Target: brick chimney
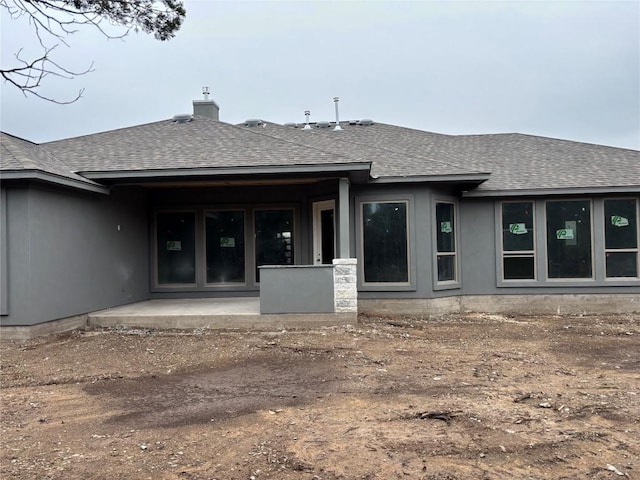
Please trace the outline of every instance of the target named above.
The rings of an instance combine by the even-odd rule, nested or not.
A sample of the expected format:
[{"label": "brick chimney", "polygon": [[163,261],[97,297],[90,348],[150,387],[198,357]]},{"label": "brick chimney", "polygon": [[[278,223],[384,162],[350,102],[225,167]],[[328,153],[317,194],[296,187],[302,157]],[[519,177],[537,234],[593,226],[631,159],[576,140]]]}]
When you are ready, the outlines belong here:
[{"label": "brick chimney", "polygon": [[213,100],[209,99],[209,95],[210,91],[209,87],[203,87],[203,100],[193,100],[193,114],[206,117],[215,120],[219,120],[219,106]]}]

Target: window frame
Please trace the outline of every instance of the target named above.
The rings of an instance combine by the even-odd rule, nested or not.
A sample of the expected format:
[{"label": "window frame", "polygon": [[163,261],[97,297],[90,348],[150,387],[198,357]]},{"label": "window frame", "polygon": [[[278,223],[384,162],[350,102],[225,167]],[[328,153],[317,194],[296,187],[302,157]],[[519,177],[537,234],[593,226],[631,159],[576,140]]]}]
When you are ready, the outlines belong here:
[{"label": "window frame", "polygon": [[[497,241],[499,254],[497,259],[499,265],[497,270],[500,274],[500,283],[510,284],[519,283],[529,284],[538,282],[538,233],[539,227],[537,223],[536,205],[536,201],[531,199],[521,199],[517,200],[506,200],[498,202],[498,229],[499,233]],[[533,232],[533,245],[532,250],[504,250],[504,231],[503,227],[504,213],[504,204],[515,204],[517,203],[527,203],[531,205]],[[534,274],[533,278],[527,279],[523,278],[517,279],[509,279],[505,278],[504,265],[505,258],[533,258]]]},{"label": "window frame", "polygon": [[[621,286],[640,286],[640,251],[638,255],[638,277],[606,277],[606,253],[605,224],[605,201],[614,200],[635,199],[637,206],[637,219],[639,232],[638,245],[640,249],[640,197],[622,194],[618,196],[589,194],[584,196],[561,196],[557,198],[529,197],[519,197],[496,199],[494,203],[495,220],[495,250],[496,288],[547,288],[552,289],[564,287],[570,288],[577,287],[591,287],[595,288]],[[590,220],[592,277],[588,278],[548,278],[547,223],[546,206],[549,201],[584,201],[590,204]],[[535,219],[534,228],[538,229],[534,236],[535,254],[536,258],[535,265],[537,276],[536,280],[504,280],[502,266],[502,204],[506,202],[533,202]]]},{"label": "window frame", "polygon": [[[594,197],[588,197],[586,198],[581,197],[577,198],[570,198],[544,199],[543,206],[544,215],[543,220],[544,230],[545,282],[554,283],[563,283],[572,282],[580,283],[596,281],[597,273],[597,263],[595,253],[595,247],[596,239],[594,227],[595,227],[594,217],[595,213],[594,202]],[[549,275],[549,249],[547,205],[550,203],[558,203],[561,202],[589,202],[589,218],[590,248],[590,264],[591,275],[588,277],[555,277],[551,278]]]},{"label": "window frame", "polygon": [[[603,198],[602,204],[603,216],[603,266],[605,281],[610,282],[640,279],[640,220],[640,200],[636,197],[613,197],[611,198]],[[636,227],[636,248],[607,248],[606,229],[608,219],[606,213],[606,201],[623,201],[626,200],[633,200],[635,203]],[[607,276],[607,253],[636,253],[636,276],[626,277],[611,277]]]},{"label": "window frame", "polygon": [[[292,211],[292,230],[293,240],[291,244],[292,252],[292,263],[289,265],[296,265],[298,258],[301,254],[300,249],[300,232],[297,231],[299,223],[298,214],[299,210],[297,205],[283,204],[285,205],[262,205],[254,207],[250,209],[250,233],[252,236],[252,257],[250,260],[249,270],[250,278],[246,277],[245,280],[251,280],[253,286],[259,286],[259,267],[257,259],[258,255],[256,225],[256,212],[263,211]],[[247,257],[244,261],[248,261]],[[287,267],[289,264],[285,264]]]},{"label": "window frame", "polygon": [[[460,274],[459,248],[460,242],[459,237],[460,233],[459,216],[459,207],[457,199],[450,197],[437,196],[433,199],[432,204],[432,279],[434,291],[441,290],[456,289],[461,287]],[[437,204],[447,204],[452,205],[453,219],[454,247],[453,252],[438,252],[438,237],[439,227],[437,213]],[[454,265],[454,280],[439,280],[438,263],[439,256],[446,256],[453,257]]]},{"label": "window frame", "polygon": [[[358,197],[355,199],[356,209],[356,237],[358,264],[358,289],[362,291],[416,291],[415,270],[413,263],[415,256],[414,224],[415,220],[414,215],[414,199],[413,195],[396,195],[389,194],[380,196],[368,196]],[[406,207],[405,217],[406,223],[407,278],[408,282],[366,282],[364,269],[365,265],[364,256],[364,205],[372,203],[404,203]]]},{"label": "window frame", "polygon": [[[248,249],[248,242],[250,237],[249,226],[249,218],[251,215],[251,210],[246,208],[203,208],[202,211],[203,264],[202,268],[204,269],[203,276],[203,288],[241,287],[249,285],[249,276]],[[241,212],[243,215],[243,233],[244,249],[243,253],[244,257],[244,282],[208,282],[207,270],[208,266],[207,239],[207,212]]]},{"label": "window frame", "polygon": [[[198,286],[198,278],[199,273],[198,260],[198,209],[194,208],[177,208],[175,209],[159,209],[154,211],[152,228],[153,236],[152,234],[153,276],[153,288],[159,290],[168,289],[172,290],[179,289],[192,289]],[[194,218],[194,282],[190,283],[159,283],[158,242],[158,215],[168,213],[192,213]]]}]

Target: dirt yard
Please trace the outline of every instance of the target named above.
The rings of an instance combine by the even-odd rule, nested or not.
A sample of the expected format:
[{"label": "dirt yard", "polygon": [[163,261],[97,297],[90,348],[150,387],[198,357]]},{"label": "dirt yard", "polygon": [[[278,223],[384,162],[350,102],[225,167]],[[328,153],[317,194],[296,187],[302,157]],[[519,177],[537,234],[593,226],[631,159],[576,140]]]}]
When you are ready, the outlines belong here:
[{"label": "dirt yard", "polygon": [[223,331],[155,331],[131,329],[87,330],[22,342],[1,342],[2,392],[0,471],[1,479],[182,479],[186,480],[339,479],[640,479],[640,320],[637,316],[520,318],[469,314],[427,321],[409,318],[361,318],[359,325],[271,332]]}]

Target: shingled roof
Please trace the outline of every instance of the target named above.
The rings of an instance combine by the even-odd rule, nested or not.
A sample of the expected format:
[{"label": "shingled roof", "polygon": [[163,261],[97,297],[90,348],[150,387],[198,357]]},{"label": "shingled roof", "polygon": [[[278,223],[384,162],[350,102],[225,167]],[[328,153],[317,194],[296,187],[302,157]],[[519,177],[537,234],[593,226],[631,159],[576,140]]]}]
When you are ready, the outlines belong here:
[{"label": "shingled roof", "polygon": [[159,172],[180,171],[183,176],[197,175],[205,169],[212,175],[230,168],[249,174],[261,167],[304,167],[309,170],[340,167],[369,171],[371,182],[459,181],[477,184],[466,195],[521,195],[568,192],[640,191],[640,151],[520,134],[464,135],[445,135],[375,122],[341,122],[342,131],[334,131],[334,123],[325,129],[313,124],[311,130],[265,122],[255,126],[234,125],[195,115],[192,120],[184,123],[168,120],[38,145],[3,133],[0,172],[4,178],[17,172],[41,172],[55,178],[96,186],[89,178],[100,180],[100,175],[125,173],[150,176]]},{"label": "shingled roof", "polygon": [[193,120],[183,123],[168,120],[43,144],[49,150],[69,164],[77,172],[138,171],[210,168],[346,164],[358,162],[350,157],[277,138],[266,136],[252,130],[194,115]]},{"label": "shingled roof", "polygon": [[314,126],[309,130],[284,126],[263,121],[259,127],[246,127],[265,135],[288,140],[301,145],[308,145],[326,151],[346,156],[356,161],[368,161],[372,163],[371,176],[375,179],[406,179],[410,177],[475,176],[486,174],[490,171],[478,166],[468,166],[434,154],[437,144],[450,136],[424,132],[410,141],[405,141],[400,131],[419,132],[383,124],[373,124],[366,127],[347,122],[341,124],[342,131],[333,131],[334,126],[319,128]]},{"label": "shingled roof", "polygon": [[334,131],[332,127],[303,130],[300,125],[294,128],[268,124],[260,130],[268,134],[325,149],[332,148],[350,156],[373,159],[372,176],[379,179],[402,177],[437,175],[443,172],[456,173],[491,172],[488,180],[477,187],[471,195],[532,193],[536,191],[565,190],[598,190],[607,189],[640,190],[640,151],[521,134],[445,135],[378,123],[364,126],[354,122],[341,122],[342,131]]},{"label": "shingled roof", "polygon": [[102,187],[93,181],[76,174],[70,166],[61,161],[46,148],[39,145],[2,132],[0,132],[0,174],[3,179],[34,179],[67,185],[85,189],[101,191]]}]

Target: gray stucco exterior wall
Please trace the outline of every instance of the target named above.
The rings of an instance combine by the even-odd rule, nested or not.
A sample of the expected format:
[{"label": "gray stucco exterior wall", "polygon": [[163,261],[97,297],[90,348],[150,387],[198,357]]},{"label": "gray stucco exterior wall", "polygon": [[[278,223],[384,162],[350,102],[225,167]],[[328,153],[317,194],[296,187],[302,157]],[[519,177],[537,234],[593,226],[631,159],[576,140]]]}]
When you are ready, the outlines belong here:
[{"label": "gray stucco exterior wall", "polygon": [[265,314],[310,313],[334,313],[334,291],[333,266],[328,265],[320,266],[260,266],[261,274],[260,311]]},{"label": "gray stucco exterior wall", "polygon": [[8,315],[2,316],[2,325],[32,325],[127,303],[148,299],[148,218],[145,196],[135,191],[115,191],[110,195],[98,195],[43,188],[6,188],[7,222],[7,245],[11,252],[7,260],[7,279]]},{"label": "gray stucco exterior wall", "polygon": [[[462,295],[537,295],[560,294],[602,294],[606,293],[627,294],[640,294],[640,286],[637,280],[621,279],[604,279],[604,265],[605,259],[603,226],[605,222],[603,204],[605,197],[585,195],[577,197],[559,197],[564,199],[590,200],[592,208],[591,229],[593,279],[546,280],[546,248],[545,233],[546,229],[544,203],[548,198],[533,198],[529,197],[523,200],[534,202],[535,218],[537,279],[533,281],[507,282],[501,280],[500,266],[502,261],[499,239],[501,199],[463,199],[460,203],[460,260],[462,268]],[[624,195],[618,195],[610,198],[629,197]],[[510,197],[509,201],[517,200]]]},{"label": "gray stucco exterior wall", "polygon": [[5,188],[0,188],[0,315],[8,315],[8,304],[7,281],[7,257],[7,197]]},{"label": "gray stucco exterior wall", "polygon": [[496,282],[496,240],[494,208],[494,200],[461,201],[459,211],[459,235],[460,249],[459,260],[461,268],[462,289],[461,293],[474,295],[493,294],[497,293]]}]

